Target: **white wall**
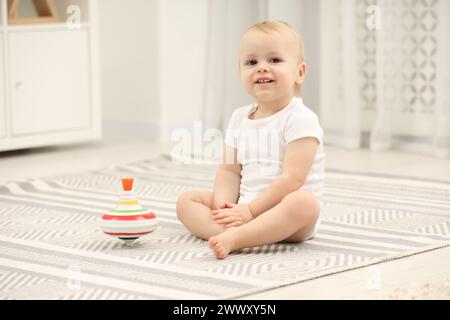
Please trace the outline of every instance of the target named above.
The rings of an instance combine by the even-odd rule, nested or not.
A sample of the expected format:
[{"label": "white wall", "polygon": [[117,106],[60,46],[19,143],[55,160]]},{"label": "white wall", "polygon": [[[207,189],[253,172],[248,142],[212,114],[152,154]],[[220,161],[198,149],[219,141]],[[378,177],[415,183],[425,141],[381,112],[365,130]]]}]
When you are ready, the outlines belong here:
[{"label": "white wall", "polygon": [[304,84],[302,95],[306,105],[316,112],[319,116],[320,96],[319,88],[320,80],[320,14],[319,10],[320,6],[320,0],[313,1],[309,0],[301,0],[301,23],[299,28],[303,38],[305,46],[305,54],[307,66],[307,75]]},{"label": "white wall", "polygon": [[304,1],[300,0],[267,0],[267,7],[265,10],[266,18],[269,20],[282,20],[287,22],[297,29],[302,34],[302,17],[303,19],[302,10]]},{"label": "white wall", "polygon": [[207,0],[159,0],[158,12],[159,22],[158,30],[159,42],[160,71],[161,107],[160,120],[162,139],[168,140],[173,129],[190,128],[194,120],[201,120],[202,114],[206,52],[207,10]]},{"label": "white wall", "polygon": [[161,112],[160,107],[160,76],[158,52],[158,0],[99,0],[101,74],[105,136],[114,136],[129,133],[140,134],[147,137],[157,137]]}]

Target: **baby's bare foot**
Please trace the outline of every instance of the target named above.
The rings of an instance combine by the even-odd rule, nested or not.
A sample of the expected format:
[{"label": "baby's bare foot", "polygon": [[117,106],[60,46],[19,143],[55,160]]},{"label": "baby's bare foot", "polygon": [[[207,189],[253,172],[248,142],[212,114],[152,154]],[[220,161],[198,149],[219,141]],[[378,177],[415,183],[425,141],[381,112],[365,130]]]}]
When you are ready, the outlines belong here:
[{"label": "baby's bare foot", "polygon": [[229,232],[224,232],[220,234],[209,238],[208,243],[210,247],[213,251],[218,259],[224,259],[233,249],[234,242],[234,238],[232,234]]}]

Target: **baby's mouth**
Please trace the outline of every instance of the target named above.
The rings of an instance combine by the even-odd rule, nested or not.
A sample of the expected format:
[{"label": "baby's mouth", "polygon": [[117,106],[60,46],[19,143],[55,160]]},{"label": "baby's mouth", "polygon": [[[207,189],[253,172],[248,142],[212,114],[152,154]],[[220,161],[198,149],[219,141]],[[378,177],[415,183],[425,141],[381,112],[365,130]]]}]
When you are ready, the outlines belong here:
[{"label": "baby's mouth", "polygon": [[254,83],[259,84],[263,84],[275,82],[274,80],[268,79],[262,79],[258,80]]}]

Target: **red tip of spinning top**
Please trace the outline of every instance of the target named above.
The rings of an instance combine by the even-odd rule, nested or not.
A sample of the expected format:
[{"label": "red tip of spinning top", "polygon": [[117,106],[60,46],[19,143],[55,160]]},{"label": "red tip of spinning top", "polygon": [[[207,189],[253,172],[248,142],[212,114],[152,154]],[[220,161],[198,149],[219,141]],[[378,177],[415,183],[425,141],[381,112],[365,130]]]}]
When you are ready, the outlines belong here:
[{"label": "red tip of spinning top", "polygon": [[125,191],[131,191],[133,187],[133,185],[134,179],[132,178],[123,178],[121,179],[122,181],[123,190]]}]

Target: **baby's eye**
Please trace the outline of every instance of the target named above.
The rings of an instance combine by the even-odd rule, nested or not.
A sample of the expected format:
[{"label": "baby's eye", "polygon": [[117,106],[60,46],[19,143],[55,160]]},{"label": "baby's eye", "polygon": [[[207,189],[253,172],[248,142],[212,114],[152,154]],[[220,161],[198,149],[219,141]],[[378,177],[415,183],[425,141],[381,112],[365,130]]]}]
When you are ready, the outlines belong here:
[{"label": "baby's eye", "polygon": [[268,61],[271,63],[278,63],[282,61],[280,58],[272,58]]},{"label": "baby's eye", "polygon": [[247,65],[253,65],[257,64],[257,61],[254,59],[252,59],[248,61],[244,64]]}]

